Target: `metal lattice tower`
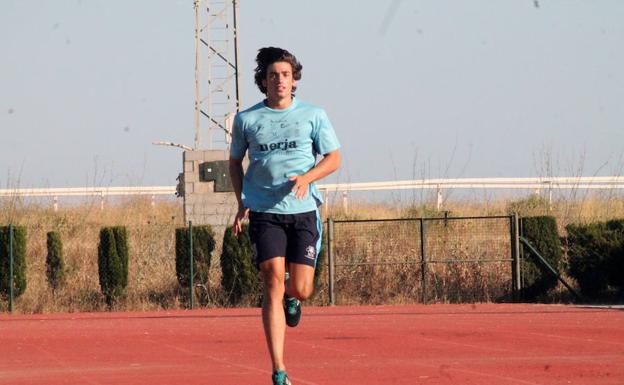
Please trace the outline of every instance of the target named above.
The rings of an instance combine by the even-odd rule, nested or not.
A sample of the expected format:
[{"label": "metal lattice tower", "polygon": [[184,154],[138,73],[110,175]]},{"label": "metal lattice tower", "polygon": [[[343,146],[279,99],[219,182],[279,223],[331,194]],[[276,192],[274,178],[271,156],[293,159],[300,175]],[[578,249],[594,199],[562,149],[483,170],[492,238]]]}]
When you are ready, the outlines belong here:
[{"label": "metal lattice tower", "polygon": [[238,0],[194,0],[195,16],[195,50],[196,54],[195,71],[196,94],[195,99],[195,131],[194,150],[202,149],[202,136],[207,133],[207,149],[228,148],[231,138],[231,128],[234,116],[239,110],[240,104],[238,58],[238,29],[237,24]]}]

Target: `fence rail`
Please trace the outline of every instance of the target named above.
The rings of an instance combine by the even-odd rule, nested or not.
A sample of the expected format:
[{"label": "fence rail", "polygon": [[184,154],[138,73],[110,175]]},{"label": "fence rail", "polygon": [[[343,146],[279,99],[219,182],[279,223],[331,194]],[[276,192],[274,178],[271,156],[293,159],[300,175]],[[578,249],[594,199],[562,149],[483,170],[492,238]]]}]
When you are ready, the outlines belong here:
[{"label": "fence rail", "polygon": [[[547,177],[525,178],[475,178],[441,179],[400,180],[394,181],[354,183],[318,184],[318,188],[327,198],[330,193],[342,192],[343,196],[343,205],[347,206],[347,193],[355,191],[404,190],[409,189],[435,189],[437,193],[437,209],[441,208],[443,201],[443,191],[455,189],[514,189],[539,191],[548,191],[548,200],[552,202],[552,191],[562,189],[615,190],[624,189],[624,176],[595,176],[593,177]],[[56,206],[58,197],[65,196],[98,196],[102,198],[109,196],[149,195],[153,198],[157,195],[175,195],[177,186],[147,186],[145,187],[89,187],[67,188],[28,188],[0,189],[0,197],[54,197]]]},{"label": "fence rail", "polygon": [[67,188],[32,188],[10,189],[0,189],[0,198],[5,197],[52,197],[54,201],[53,206],[56,212],[58,209],[58,197],[93,196],[100,197],[100,205],[102,210],[104,207],[104,198],[110,196],[131,196],[136,195],[151,196],[153,206],[155,202],[155,196],[160,195],[176,195],[176,186],[145,186],[143,187],[89,187]]},{"label": "fence rail", "polygon": [[106,196],[151,195],[174,195],[176,191],[176,186],[148,186],[144,187],[89,187],[67,188],[27,188],[5,189],[0,189],[0,197],[47,197],[70,196]]}]

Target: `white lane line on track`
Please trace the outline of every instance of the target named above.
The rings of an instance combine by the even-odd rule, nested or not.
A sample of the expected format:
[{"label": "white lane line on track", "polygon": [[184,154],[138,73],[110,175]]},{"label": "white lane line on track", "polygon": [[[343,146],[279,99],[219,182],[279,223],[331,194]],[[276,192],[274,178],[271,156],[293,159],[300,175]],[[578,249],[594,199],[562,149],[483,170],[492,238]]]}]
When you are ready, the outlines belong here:
[{"label": "white lane line on track", "polygon": [[526,334],[531,334],[533,335],[551,338],[562,339],[566,339],[579,341],[586,342],[601,344],[607,344],[619,346],[624,346],[624,343],[611,341],[597,340],[590,338],[585,338],[569,336],[563,336],[552,334],[541,333],[533,332],[529,332]]},{"label": "white lane line on track", "polygon": [[[451,371],[486,377],[494,378],[500,381],[505,381],[518,384],[531,385],[541,385],[543,384],[527,381],[513,377],[484,373],[467,369],[455,368],[448,364],[444,369],[448,372]],[[294,341],[299,344],[332,351],[348,354],[351,356],[357,355],[352,351],[330,348],[319,345],[317,345],[298,341]],[[440,372],[442,366],[438,364],[427,363],[417,360],[412,363],[419,366],[436,369]]]},{"label": "white lane line on track", "polygon": [[34,347],[45,355],[49,357],[53,360],[57,362],[60,366],[64,368],[71,373],[77,376],[88,383],[94,385],[99,385],[102,383],[84,376],[80,370],[71,366],[65,361],[60,359],[55,355],[51,353],[46,349],[38,345],[25,343],[25,345],[30,345]]},{"label": "white lane line on track", "polygon": [[[272,374],[270,371],[251,366],[236,363],[226,360],[217,358],[213,356],[202,353],[197,352],[177,346],[168,344],[157,344],[160,346],[165,346],[178,351],[191,355],[196,356],[198,355],[211,360],[218,363],[233,366],[239,368],[266,374],[268,378]],[[301,379],[301,378],[289,375],[290,378],[298,383],[306,385],[319,385],[319,384]],[[151,341],[149,342],[156,343]]]},{"label": "white lane line on track", "polygon": [[[26,378],[30,379],[54,375],[62,375],[73,374],[81,376],[84,374],[96,374],[113,373],[118,374],[121,372],[133,373],[139,371],[167,368],[173,368],[178,367],[173,365],[154,365],[104,366],[98,366],[78,367],[65,365],[61,367],[40,367],[25,369],[0,370],[0,380]],[[94,384],[100,384],[100,382],[94,382],[83,376],[84,380]]]},{"label": "white lane line on track", "polygon": [[527,381],[513,377],[503,376],[492,374],[484,373],[465,369],[453,368],[451,367],[446,370],[476,375],[486,377],[494,378],[500,380],[507,381],[520,384],[531,385],[542,385],[541,383],[531,382],[532,381]]}]

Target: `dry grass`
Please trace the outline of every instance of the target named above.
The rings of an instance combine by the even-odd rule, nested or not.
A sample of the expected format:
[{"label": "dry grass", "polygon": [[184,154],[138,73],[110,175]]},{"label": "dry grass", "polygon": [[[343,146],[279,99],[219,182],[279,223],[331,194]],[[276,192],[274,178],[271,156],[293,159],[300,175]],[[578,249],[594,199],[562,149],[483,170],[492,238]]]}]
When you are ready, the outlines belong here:
[{"label": "dry grass", "polygon": [[[131,256],[129,263],[129,280],[126,297],[116,306],[120,310],[149,310],[180,307],[180,295],[175,275],[175,258],[174,229],[183,225],[181,215],[181,207],[178,203],[162,202],[153,207],[147,199],[133,199],[124,201],[100,211],[99,204],[86,204],[55,211],[35,204],[6,206],[0,223],[12,223],[27,227],[27,290],[16,302],[16,311],[22,313],[97,311],[106,309],[99,287],[97,264],[97,251],[100,227],[118,225],[128,226],[129,244]],[[66,286],[53,293],[48,286],[45,273],[46,235],[47,231],[58,231],[62,237],[66,270]]]},{"label": "dry grass", "polygon": [[[176,309],[185,307],[187,295],[180,290],[175,275],[175,254],[174,229],[183,226],[181,202],[159,202],[153,207],[148,199],[123,199],[101,211],[98,202],[88,202],[54,212],[47,204],[25,203],[18,200],[0,201],[0,223],[27,226],[27,291],[15,301],[16,313],[103,311],[107,309],[99,290],[97,267],[97,248],[100,227],[122,224],[128,228],[130,247],[129,280],[126,296],[115,306],[116,310],[143,310]],[[419,258],[420,243],[417,222],[342,224],[336,228],[336,250],[339,263],[367,262],[372,264],[360,266],[338,266],[336,274],[336,287],[339,303],[396,303],[417,302],[421,300],[422,273]],[[621,195],[607,193],[556,198],[550,208],[547,201],[535,198],[445,202],[445,209],[453,216],[503,215],[515,210],[522,215],[555,215],[562,235],[568,223],[624,218],[624,199]],[[503,299],[508,291],[509,264],[462,263],[454,262],[430,264],[427,271],[428,298],[439,302],[490,301]],[[509,235],[503,223],[484,226],[476,222],[450,223],[429,223],[426,247],[431,259],[464,259],[506,256]],[[441,214],[427,205],[402,205],[379,203],[353,202],[346,213],[339,205],[329,207],[329,215],[335,219],[358,218],[437,217]],[[45,276],[46,232],[59,231],[63,241],[66,270],[66,286],[52,293]],[[218,258],[220,250],[213,252],[212,271],[209,284],[202,294],[204,306],[222,306],[224,302],[219,286],[220,272]],[[327,302],[327,279],[325,273],[313,303],[322,304]],[[7,301],[0,301],[0,311],[6,311]],[[393,265],[375,265],[379,262],[389,262]]]}]

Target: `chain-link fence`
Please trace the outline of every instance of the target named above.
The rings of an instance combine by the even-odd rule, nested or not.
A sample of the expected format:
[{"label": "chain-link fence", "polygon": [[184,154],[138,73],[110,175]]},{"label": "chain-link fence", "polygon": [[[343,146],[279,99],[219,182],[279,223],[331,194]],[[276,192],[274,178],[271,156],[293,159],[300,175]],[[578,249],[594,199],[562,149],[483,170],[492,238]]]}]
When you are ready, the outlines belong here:
[{"label": "chain-link fence", "polygon": [[326,283],[330,303],[343,304],[368,304],[399,303],[511,301],[516,293],[515,287],[517,245],[515,233],[515,216],[494,216],[490,217],[458,217],[381,220],[327,220],[326,231],[328,277]]}]

